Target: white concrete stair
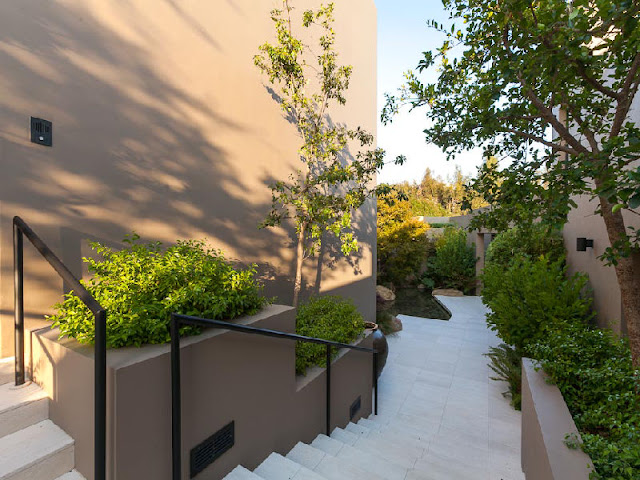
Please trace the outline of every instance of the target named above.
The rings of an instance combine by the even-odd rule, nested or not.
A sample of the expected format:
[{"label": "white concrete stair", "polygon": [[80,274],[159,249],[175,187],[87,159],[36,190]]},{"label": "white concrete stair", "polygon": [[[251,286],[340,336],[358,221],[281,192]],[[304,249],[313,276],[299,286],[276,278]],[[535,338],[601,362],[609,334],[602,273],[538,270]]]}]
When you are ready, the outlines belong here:
[{"label": "white concrete stair", "polygon": [[49,397],[37,384],[28,382],[24,385],[18,387],[14,386],[14,358],[0,359],[0,480],[85,480],[81,474],[74,470],[74,440],[49,419]]},{"label": "white concrete stair", "polygon": [[47,480],[54,479],[74,469],[74,440],[50,420],[44,420],[0,439],[0,480]]},{"label": "white concrete stair", "polygon": [[49,418],[49,399],[46,393],[37,385],[32,383],[24,386],[17,387],[12,383],[7,383],[0,386],[0,438],[18,431],[29,426],[40,422]]}]

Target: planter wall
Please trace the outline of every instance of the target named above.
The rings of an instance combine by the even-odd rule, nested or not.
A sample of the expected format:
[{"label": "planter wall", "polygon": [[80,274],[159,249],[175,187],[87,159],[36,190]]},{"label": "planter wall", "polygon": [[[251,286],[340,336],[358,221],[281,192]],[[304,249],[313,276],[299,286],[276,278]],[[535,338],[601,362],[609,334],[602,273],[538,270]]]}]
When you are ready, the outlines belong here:
[{"label": "planter wall", "polygon": [[[299,441],[309,442],[325,429],[325,396],[326,374],[324,369],[315,368],[302,380],[295,375],[295,342],[217,330],[208,330],[199,336],[183,339],[181,343],[183,460],[183,478],[189,478],[189,453],[192,448],[232,421],[235,421],[235,445],[199,475],[198,479],[219,479],[238,464],[254,469],[271,451],[285,453]],[[168,344],[108,351],[108,478],[120,480],[150,478],[157,480],[170,479],[171,466],[170,357]],[[35,378],[51,395],[51,419],[76,439],[76,461],[78,469],[90,480],[93,474],[93,351],[70,340],[57,341],[57,331],[42,331],[32,334],[31,356]],[[371,413],[372,355],[363,352],[349,351],[341,353],[332,365],[332,428],[349,423],[350,407],[360,395],[362,405],[354,420]],[[295,309],[273,304],[255,316],[238,319],[239,323],[289,332],[294,332]],[[367,335],[358,343],[371,348],[371,336]]]},{"label": "planter wall", "polygon": [[527,480],[588,480],[593,467],[591,459],[582,450],[569,448],[565,443],[566,436],[581,439],[572,417],[559,389],[554,385],[547,383],[547,377],[544,372],[535,370],[532,360],[523,357],[522,374],[522,468]]}]

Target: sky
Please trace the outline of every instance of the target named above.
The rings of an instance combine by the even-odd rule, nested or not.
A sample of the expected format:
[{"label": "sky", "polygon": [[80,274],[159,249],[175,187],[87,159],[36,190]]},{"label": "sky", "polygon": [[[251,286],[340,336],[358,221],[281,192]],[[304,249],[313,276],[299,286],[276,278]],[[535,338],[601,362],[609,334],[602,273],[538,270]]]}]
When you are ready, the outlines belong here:
[{"label": "sky", "polygon": [[[375,0],[378,13],[378,112],[384,105],[384,93],[395,93],[404,81],[403,73],[417,65],[423,51],[432,50],[439,47],[443,39],[441,35],[427,27],[426,22],[430,19],[447,24],[448,14],[444,11],[441,0]],[[445,179],[453,173],[456,164],[460,166],[464,175],[475,175],[477,167],[482,163],[482,153],[479,149],[461,154],[455,160],[447,161],[443,152],[435,145],[426,143],[423,131],[427,126],[426,112],[423,107],[409,113],[407,108],[399,114],[389,126],[378,124],[378,146],[386,150],[388,161],[399,155],[405,155],[408,161],[402,166],[386,165],[378,175],[378,183],[420,182],[426,169],[430,168],[433,173]],[[435,74],[423,78],[435,80]]]}]

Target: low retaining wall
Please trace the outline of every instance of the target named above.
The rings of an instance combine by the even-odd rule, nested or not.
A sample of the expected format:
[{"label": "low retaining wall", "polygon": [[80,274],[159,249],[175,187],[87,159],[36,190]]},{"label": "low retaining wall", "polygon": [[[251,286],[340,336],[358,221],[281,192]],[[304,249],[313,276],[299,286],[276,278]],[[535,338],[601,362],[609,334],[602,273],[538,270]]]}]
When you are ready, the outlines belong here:
[{"label": "low retaining wall", "polygon": [[547,383],[547,375],[542,371],[536,371],[531,359],[523,358],[522,373],[522,468],[527,480],[588,480],[593,467],[591,459],[582,450],[569,448],[564,442],[567,435],[581,442],[580,436],[571,415],[559,389],[554,385]]},{"label": "low retaining wall", "polygon": [[[197,479],[220,479],[238,464],[254,468],[273,451],[285,454],[299,441],[309,442],[325,429],[326,373],[324,369],[313,369],[303,380],[295,376],[295,342],[212,329],[198,336],[181,340],[183,463],[183,478],[189,478],[189,461],[191,449],[231,422],[235,424],[235,445],[201,473]],[[107,378],[108,452],[108,478],[120,480],[148,479],[165,480],[171,479],[171,423],[170,350],[168,344],[109,350]],[[57,340],[57,330],[32,333],[30,354],[34,378],[51,396],[51,419],[76,439],[76,463],[78,470],[90,480],[93,476],[93,349],[68,339]],[[349,423],[351,405],[360,396],[361,406],[353,421],[370,414],[372,407],[372,357],[366,352],[345,351],[332,363],[331,388],[331,428]],[[295,328],[295,310],[291,307],[271,305],[255,316],[238,319],[237,323],[294,333]],[[367,347],[372,347],[372,337],[368,334],[357,343]]]}]

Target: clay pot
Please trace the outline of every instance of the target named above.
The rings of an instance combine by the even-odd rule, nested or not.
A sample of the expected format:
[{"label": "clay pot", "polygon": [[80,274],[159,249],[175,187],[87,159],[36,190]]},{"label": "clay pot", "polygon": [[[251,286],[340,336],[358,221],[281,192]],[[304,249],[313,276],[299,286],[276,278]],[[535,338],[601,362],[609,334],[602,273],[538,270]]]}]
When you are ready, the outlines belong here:
[{"label": "clay pot", "polygon": [[386,363],[388,355],[388,343],[385,335],[379,328],[377,324],[372,322],[366,322],[366,328],[373,330],[373,348],[377,350],[378,354],[377,359],[377,376],[379,377]]}]

